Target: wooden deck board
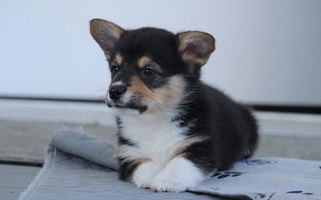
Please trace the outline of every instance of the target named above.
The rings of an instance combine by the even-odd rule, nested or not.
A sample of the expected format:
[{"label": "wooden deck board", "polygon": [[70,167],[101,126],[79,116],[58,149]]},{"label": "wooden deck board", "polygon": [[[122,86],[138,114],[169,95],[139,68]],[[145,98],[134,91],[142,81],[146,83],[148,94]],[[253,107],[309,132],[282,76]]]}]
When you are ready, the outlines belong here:
[{"label": "wooden deck board", "polygon": [[34,178],[40,169],[40,167],[23,166],[17,165],[0,164],[0,200],[16,200],[20,195],[28,186],[30,183]]}]

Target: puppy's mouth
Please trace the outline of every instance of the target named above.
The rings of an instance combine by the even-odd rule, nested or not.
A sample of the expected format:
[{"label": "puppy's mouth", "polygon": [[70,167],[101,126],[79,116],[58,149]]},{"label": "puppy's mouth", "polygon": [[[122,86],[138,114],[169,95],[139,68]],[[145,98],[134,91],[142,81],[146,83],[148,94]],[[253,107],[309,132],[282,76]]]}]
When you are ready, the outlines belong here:
[{"label": "puppy's mouth", "polygon": [[130,109],[139,111],[140,114],[146,111],[147,110],[147,106],[139,106],[133,105],[119,106],[121,105],[116,105],[112,107],[119,109],[124,110]]},{"label": "puppy's mouth", "polygon": [[119,102],[115,102],[111,103],[107,102],[107,106],[111,108],[116,108],[116,109],[124,111],[129,110],[136,110],[141,114],[147,110],[147,106],[139,105],[132,103],[131,102],[126,104],[123,104]]}]

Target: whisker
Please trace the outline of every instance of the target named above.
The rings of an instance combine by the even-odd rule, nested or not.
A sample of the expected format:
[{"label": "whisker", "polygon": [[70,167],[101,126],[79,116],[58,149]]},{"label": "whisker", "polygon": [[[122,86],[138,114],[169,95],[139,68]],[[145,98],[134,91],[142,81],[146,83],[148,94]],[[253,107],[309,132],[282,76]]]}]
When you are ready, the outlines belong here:
[{"label": "whisker", "polygon": [[97,100],[97,103],[93,103],[92,106],[92,108],[96,110],[100,110],[105,111],[106,107],[105,98],[104,96],[100,97],[99,97],[95,100]]}]

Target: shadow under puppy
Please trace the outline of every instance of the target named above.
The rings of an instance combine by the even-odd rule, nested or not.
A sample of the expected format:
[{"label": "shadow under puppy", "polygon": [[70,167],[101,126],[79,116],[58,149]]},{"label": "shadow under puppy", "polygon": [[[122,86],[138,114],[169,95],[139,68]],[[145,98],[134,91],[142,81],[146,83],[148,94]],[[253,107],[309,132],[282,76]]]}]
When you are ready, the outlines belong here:
[{"label": "shadow under puppy", "polygon": [[197,185],[218,171],[228,169],[232,164],[241,159],[250,157],[256,149],[258,138],[256,121],[252,116],[248,109],[236,103],[216,89],[201,82],[200,77],[200,69],[208,60],[215,47],[215,40],[211,35],[203,32],[192,31],[175,34],[162,29],[154,28],[143,28],[131,30],[126,30],[111,22],[99,19],[93,19],[90,23],[90,30],[93,37],[103,50],[109,63],[111,74],[111,80],[106,99],[107,105],[114,110],[119,130],[118,141],[119,178],[124,181],[132,181],[139,187],[151,189],[157,191],[169,191],[180,192]]}]

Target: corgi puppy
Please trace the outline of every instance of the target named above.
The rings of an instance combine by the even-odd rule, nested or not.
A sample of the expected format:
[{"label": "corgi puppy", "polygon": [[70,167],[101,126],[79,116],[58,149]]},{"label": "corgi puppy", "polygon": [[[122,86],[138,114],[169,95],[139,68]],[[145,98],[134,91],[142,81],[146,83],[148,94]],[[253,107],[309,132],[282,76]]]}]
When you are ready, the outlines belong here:
[{"label": "corgi puppy", "polygon": [[235,102],[218,90],[204,83],[200,79],[201,68],[208,60],[211,54],[215,49],[215,40],[211,34],[195,31],[182,32],[177,34],[161,29],[148,27],[131,30],[126,30],[111,22],[100,19],[93,19],[90,23],[90,32],[103,51],[110,66],[111,82],[107,92],[106,101],[107,105],[112,108],[115,114],[118,127],[118,146],[117,157],[119,161],[119,179],[125,181],[131,181],[139,187],[161,192],[181,192],[202,182],[219,170],[225,170],[229,168],[237,161],[251,156],[258,145],[258,135],[256,121],[247,108]]}]

